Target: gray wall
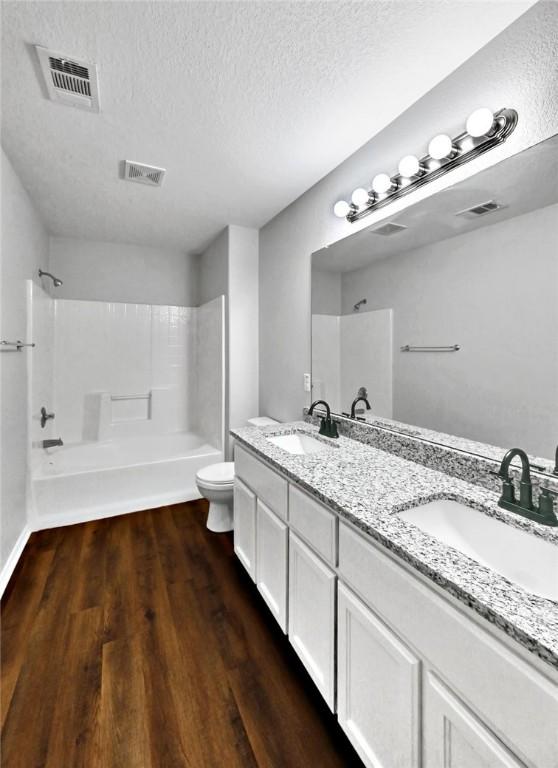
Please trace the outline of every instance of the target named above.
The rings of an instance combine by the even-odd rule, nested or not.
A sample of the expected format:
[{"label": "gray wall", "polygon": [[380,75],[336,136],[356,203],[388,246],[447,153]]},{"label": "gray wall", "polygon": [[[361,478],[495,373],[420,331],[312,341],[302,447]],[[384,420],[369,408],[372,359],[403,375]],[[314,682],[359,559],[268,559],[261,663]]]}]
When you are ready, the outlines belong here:
[{"label": "gray wall", "polygon": [[[394,308],[394,419],[508,448],[518,445],[539,456],[552,456],[558,441],[558,345],[555,332],[558,327],[558,205],[554,205],[382,261],[342,275],[342,313],[350,315],[354,302],[365,295],[369,303],[361,311]],[[401,345],[443,345],[458,343],[463,348],[456,354],[406,354],[399,351]]]},{"label": "gray wall", "polygon": [[312,314],[335,315],[341,315],[341,277],[340,273],[324,271],[313,269],[311,279],[311,306]]},{"label": "gray wall", "polygon": [[[201,303],[225,294],[226,321],[226,433],[230,427],[243,426],[248,418],[259,415],[259,355],[258,332],[259,294],[258,269],[258,233],[255,229],[232,225],[226,228],[208,247],[200,256],[199,269],[199,298]],[[228,458],[232,456],[232,441],[228,441]]]},{"label": "gray wall", "polygon": [[259,414],[259,369],[258,324],[259,302],[258,277],[258,230],[237,226],[229,226],[229,279],[228,283],[229,299],[229,424],[231,428],[245,426],[246,420]]},{"label": "gray wall", "polygon": [[[48,268],[48,235],[6,155],[2,152],[1,307],[0,316],[0,338],[10,340],[25,339],[27,322],[26,281],[31,278],[40,283],[36,273],[39,267]],[[1,437],[0,460],[0,512],[1,534],[0,568],[4,568],[15,543],[25,527],[27,519],[27,500],[28,404],[26,351],[14,352],[0,351],[0,421]]]},{"label": "gray wall", "polygon": [[199,289],[198,293],[199,303],[203,304],[219,296],[228,294],[228,270],[229,248],[229,228],[227,227],[215,238],[201,255],[199,263]]},{"label": "gray wall", "polygon": [[[555,97],[558,66],[558,20],[554,3],[542,1],[537,4],[357,152],[267,224],[260,232],[260,408],[281,421],[298,418],[308,397],[303,390],[303,373],[310,370],[311,284],[310,253],[357,230],[359,226],[334,218],[331,208],[337,199],[350,196],[351,190],[370,180],[375,173],[396,168],[401,156],[410,152],[423,153],[430,137],[441,131],[456,133],[460,131],[468,114],[479,106],[486,105],[496,110],[504,106],[517,108],[520,118],[516,130],[504,145],[485,154],[482,158],[404,198],[389,208],[389,215],[436,191],[524,149],[558,132],[558,104]],[[367,227],[387,214],[379,212],[365,221]]]},{"label": "gray wall", "polygon": [[181,252],[124,243],[112,243],[53,237],[50,240],[50,265],[52,272],[65,283],[56,290],[56,297],[60,298],[185,306],[196,306],[198,297],[198,258]]}]

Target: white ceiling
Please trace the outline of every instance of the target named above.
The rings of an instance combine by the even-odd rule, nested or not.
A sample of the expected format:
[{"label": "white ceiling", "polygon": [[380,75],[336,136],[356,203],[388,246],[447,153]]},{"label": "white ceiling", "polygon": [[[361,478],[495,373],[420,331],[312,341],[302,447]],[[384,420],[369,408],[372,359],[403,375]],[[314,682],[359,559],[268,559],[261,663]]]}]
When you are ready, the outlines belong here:
[{"label": "white ceiling", "polygon": [[[53,235],[108,241],[129,242],[199,251],[226,223],[260,227],[346,158],[530,7],[535,0],[429,0],[272,2],[2,2],[3,145]],[[96,61],[100,71],[101,114],[64,107],[46,100],[39,82],[33,44],[41,44],[67,55]],[[168,172],[161,190],[125,182],[119,178],[120,162],[125,159],[166,167]]]}]

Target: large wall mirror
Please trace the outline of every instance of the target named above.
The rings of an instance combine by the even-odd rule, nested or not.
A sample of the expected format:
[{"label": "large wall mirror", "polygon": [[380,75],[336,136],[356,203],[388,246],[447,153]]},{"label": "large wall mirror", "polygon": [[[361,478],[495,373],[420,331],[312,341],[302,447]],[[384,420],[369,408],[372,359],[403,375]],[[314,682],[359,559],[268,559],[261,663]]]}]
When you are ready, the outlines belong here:
[{"label": "large wall mirror", "polygon": [[362,393],[372,406],[368,411],[361,401],[355,410],[355,417],[426,437],[429,430],[472,440],[471,451],[483,452],[473,441],[505,448],[518,446],[553,465],[558,436],[558,135],[398,213],[312,255],[312,399],[326,399],[334,412],[348,414],[353,400]]}]

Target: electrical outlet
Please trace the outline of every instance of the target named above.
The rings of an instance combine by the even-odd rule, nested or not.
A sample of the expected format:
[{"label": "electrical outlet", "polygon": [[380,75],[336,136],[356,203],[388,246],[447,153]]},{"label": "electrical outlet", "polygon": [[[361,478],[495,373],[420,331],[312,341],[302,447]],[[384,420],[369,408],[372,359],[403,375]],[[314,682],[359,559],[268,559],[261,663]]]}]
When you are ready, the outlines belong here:
[{"label": "electrical outlet", "polygon": [[304,391],[307,392],[311,392],[311,374],[309,373],[305,373],[304,376]]}]

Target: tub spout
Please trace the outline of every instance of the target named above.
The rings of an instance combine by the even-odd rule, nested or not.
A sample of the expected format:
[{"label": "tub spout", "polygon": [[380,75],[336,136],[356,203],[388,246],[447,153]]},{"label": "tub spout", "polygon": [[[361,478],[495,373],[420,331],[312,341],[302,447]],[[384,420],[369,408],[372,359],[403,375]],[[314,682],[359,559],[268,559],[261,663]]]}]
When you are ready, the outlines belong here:
[{"label": "tub spout", "polygon": [[62,446],[63,446],[63,442],[61,438],[56,438],[58,439],[46,439],[42,441],[42,447],[45,449],[53,447]]}]

